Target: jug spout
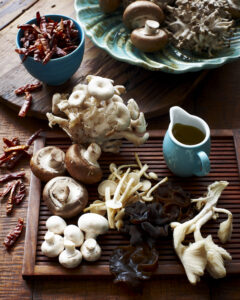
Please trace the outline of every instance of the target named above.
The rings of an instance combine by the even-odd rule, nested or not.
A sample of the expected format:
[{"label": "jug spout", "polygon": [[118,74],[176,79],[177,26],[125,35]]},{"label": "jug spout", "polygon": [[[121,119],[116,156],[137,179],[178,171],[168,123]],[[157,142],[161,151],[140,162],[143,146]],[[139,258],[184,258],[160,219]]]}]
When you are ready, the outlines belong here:
[{"label": "jug spout", "polygon": [[179,123],[184,123],[189,119],[191,119],[191,115],[185,111],[185,110],[178,106],[174,106],[170,108],[170,122],[171,128],[174,124]]}]

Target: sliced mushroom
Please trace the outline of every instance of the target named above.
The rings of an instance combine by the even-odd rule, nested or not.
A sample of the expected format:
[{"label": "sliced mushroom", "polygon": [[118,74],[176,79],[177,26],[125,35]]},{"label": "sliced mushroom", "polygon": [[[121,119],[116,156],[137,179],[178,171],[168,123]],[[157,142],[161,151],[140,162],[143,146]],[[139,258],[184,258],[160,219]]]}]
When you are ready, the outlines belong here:
[{"label": "sliced mushroom", "polygon": [[113,12],[120,6],[121,2],[121,0],[99,0],[99,4],[101,9],[104,13],[109,13]]},{"label": "sliced mushroom", "polygon": [[48,181],[57,176],[60,176],[64,174],[66,170],[64,161],[65,159],[65,153],[59,148],[53,146],[49,146],[43,148],[39,150],[33,155],[31,159],[30,164],[31,169],[35,176],[39,178],[42,181]]},{"label": "sliced mushroom", "polygon": [[159,28],[159,23],[155,21],[149,20],[147,20],[144,28],[139,28],[134,30],[131,34],[131,41],[135,47],[144,52],[155,52],[160,50],[164,48],[166,45],[168,41],[168,37],[167,33],[163,30]]},{"label": "sliced mushroom", "polygon": [[51,212],[56,215],[60,216],[64,218],[70,218],[76,215],[82,211],[85,207],[88,201],[88,192],[84,186],[73,179],[69,177],[59,176],[61,177],[56,177],[50,180],[45,186],[43,192],[43,199]]},{"label": "sliced mushroom", "polygon": [[148,1],[138,1],[131,3],[125,10],[123,16],[123,22],[128,29],[133,29],[137,28],[144,27],[146,19],[147,20],[154,20],[160,23],[164,20],[164,15],[162,10],[160,7],[153,3]]},{"label": "sliced mushroom", "polygon": [[67,151],[65,161],[67,170],[72,177],[84,183],[88,184],[92,184],[100,181],[102,177],[102,171],[100,166],[97,161],[101,154],[101,148],[97,144],[93,143],[86,149],[80,145],[76,144],[72,145]]}]

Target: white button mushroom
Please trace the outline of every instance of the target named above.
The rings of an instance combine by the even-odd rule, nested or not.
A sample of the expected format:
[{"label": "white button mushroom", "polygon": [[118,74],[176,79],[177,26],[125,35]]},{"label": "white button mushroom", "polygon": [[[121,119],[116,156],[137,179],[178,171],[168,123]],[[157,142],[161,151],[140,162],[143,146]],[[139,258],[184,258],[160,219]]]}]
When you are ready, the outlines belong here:
[{"label": "white button mushroom", "polygon": [[95,261],[99,259],[101,255],[101,249],[99,245],[98,244],[95,239],[90,238],[85,241],[81,247],[81,251],[83,258],[87,261]]},{"label": "white button mushroom", "polygon": [[75,225],[68,225],[64,230],[64,240],[68,240],[72,241],[75,245],[75,247],[77,247],[81,246],[84,240],[84,236],[81,230]]},{"label": "white button mushroom", "polygon": [[58,216],[52,216],[48,218],[46,222],[46,226],[48,230],[56,234],[63,234],[64,230],[67,226],[65,220]]},{"label": "white button mushroom", "polygon": [[45,235],[44,239],[45,239],[41,246],[41,250],[44,255],[50,257],[57,257],[64,249],[64,245],[63,238],[59,235],[55,234],[52,232],[48,231]]},{"label": "white button mushroom", "polygon": [[101,234],[103,234],[108,231],[109,228],[108,221],[106,218],[98,214],[92,213],[88,213],[81,215],[78,221],[78,225],[80,229],[81,230],[85,232],[85,239],[87,239],[91,238],[96,239],[97,236]]},{"label": "white button mushroom", "polygon": [[82,259],[82,255],[80,251],[75,249],[75,247],[74,243],[68,240],[65,240],[64,243],[65,250],[59,255],[59,260],[60,264],[67,268],[74,268],[78,266],[81,263]]}]

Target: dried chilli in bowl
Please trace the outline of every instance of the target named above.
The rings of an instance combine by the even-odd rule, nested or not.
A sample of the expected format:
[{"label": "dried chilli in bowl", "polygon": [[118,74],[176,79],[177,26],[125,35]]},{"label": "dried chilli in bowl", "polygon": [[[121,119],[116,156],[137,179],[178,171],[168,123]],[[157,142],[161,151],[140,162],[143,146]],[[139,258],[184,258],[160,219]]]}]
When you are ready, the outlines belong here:
[{"label": "dried chilli in bowl", "polygon": [[16,52],[23,55],[23,61],[29,56],[33,57],[34,60],[41,62],[45,65],[51,59],[57,58],[65,56],[75,50],[78,46],[80,41],[79,38],[79,34],[77,29],[75,29],[73,21],[69,19],[65,20],[62,19],[58,22],[44,16],[41,16],[38,11],[36,14],[36,24],[23,24],[18,26],[18,28],[23,30],[23,36],[21,39],[22,47],[15,49]]}]

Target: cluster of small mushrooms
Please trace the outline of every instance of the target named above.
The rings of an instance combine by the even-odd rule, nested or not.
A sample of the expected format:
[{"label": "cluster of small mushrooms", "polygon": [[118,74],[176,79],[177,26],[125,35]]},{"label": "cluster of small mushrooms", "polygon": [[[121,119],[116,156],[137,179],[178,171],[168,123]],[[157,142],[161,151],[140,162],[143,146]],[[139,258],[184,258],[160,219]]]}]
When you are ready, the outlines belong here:
[{"label": "cluster of small mushrooms", "polygon": [[139,111],[139,108],[134,99],[129,99],[125,105],[121,96],[125,91],[125,87],[121,85],[114,85],[114,81],[110,79],[97,76],[88,75],[86,79],[89,84],[79,84],[75,86],[70,96],[57,93],[53,95],[52,104],[52,113],[47,113],[50,127],[57,124],[67,133],[74,143],[79,144],[83,144],[95,143],[99,145],[104,152],[119,152],[123,137],[124,138],[138,146],[144,143],[148,139],[149,135],[146,131],[146,122],[143,113]]},{"label": "cluster of small mushrooms", "polygon": [[240,4],[239,0],[194,0],[190,1],[182,0],[146,0],[142,1],[138,0],[99,0],[100,7],[104,13],[111,13],[119,8],[123,7],[123,22],[126,27],[132,31],[131,36],[132,45],[144,52],[155,52],[164,48],[167,44],[168,40],[179,49],[189,50],[199,55],[213,56],[218,51],[230,46],[230,39],[234,33],[235,19],[240,17]]},{"label": "cluster of small mushrooms", "polygon": [[[64,219],[55,215],[48,218],[46,222],[47,231],[44,237],[44,241],[41,246],[41,250],[43,254],[49,257],[58,257],[60,264],[67,268],[75,268],[82,262],[82,258],[88,261],[95,261],[99,259],[101,255],[101,249],[96,240],[97,236],[108,231],[108,223],[106,218],[97,214],[89,213],[81,216],[78,220],[78,226],[71,224],[67,225]],[[75,248],[80,246],[80,251]]]}]

